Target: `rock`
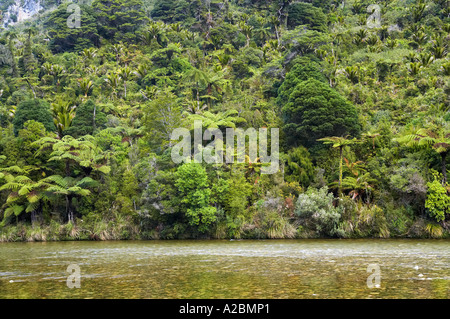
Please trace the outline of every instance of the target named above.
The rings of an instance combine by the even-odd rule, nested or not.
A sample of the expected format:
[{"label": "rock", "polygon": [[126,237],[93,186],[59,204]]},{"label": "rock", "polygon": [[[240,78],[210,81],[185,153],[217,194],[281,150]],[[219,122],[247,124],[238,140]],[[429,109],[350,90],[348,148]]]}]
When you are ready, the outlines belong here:
[{"label": "rock", "polygon": [[13,25],[23,21],[30,18],[34,15],[38,13],[42,8],[41,4],[41,0],[15,0],[13,4],[11,4],[5,11],[4,9],[3,18],[1,22],[0,22],[3,27],[7,27],[9,25]]}]

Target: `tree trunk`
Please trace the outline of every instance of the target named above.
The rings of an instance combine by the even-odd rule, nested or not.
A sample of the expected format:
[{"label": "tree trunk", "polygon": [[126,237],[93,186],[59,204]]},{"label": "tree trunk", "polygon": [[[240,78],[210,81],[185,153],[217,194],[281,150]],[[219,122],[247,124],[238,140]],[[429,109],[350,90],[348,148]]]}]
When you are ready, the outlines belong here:
[{"label": "tree trunk", "polygon": [[339,172],[339,186],[338,191],[340,196],[342,193],[342,186],[343,168],[343,146],[340,146],[340,155]]},{"label": "tree trunk", "polygon": [[73,211],[72,213],[70,202],[71,204],[71,196],[67,195],[66,195],[66,213],[68,217],[68,222],[72,222],[73,224]]},{"label": "tree trunk", "polygon": [[70,163],[68,159],[67,159],[65,163],[65,172],[67,177],[69,177],[71,175],[70,172],[71,174],[70,169]]},{"label": "tree trunk", "polygon": [[31,213],[31,220],[33,227],[36,221],[36,212],[33,210]]},{"label": "tree trunk", "polygon": [[96,120],[96,104],[94,104],[93,119],[93,131],[95,131],[96,127],[96,122],[95,124]]},{"label": "tree trunk", "polygon": [[197,91],[197,104],[199,110],[200,108],[199,93],[199,90],[198,81],[196,85]]},{"label": "tree trunk", "polygon": [[447,152],[443,152],[445,153],[441,153],[441,159],[442,171],[443,179],[442,184],[445,188],[447,182],[446,165],[446,158]]},{"label": "tree trunk", "polygon": [[279,48],[281,44],[280,36],[279,35],[277,26],[275,24],[275,32],[278,45]]}]

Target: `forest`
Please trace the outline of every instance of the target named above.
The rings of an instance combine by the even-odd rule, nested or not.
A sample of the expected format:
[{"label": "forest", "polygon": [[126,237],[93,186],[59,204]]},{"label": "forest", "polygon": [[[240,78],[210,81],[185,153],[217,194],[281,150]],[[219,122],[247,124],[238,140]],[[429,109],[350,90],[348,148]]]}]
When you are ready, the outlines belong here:
[{"label": "forest", "polygon": [[[450,187],[448,179],[450,140],[450,0],[307,0],[104,0],[82,1],[41,0],[42,10],[30,19],[0,28],[0,241],[175,239],[368,238],[450,238]],[[170,140],[172,131],[178,128],[194,131],[194,121],[202,121],[203,130],[235,128],[279,128],[279,170],[274,174],[262,174],[262,159],[246,156],[245,163],[175,163],[170,156],[177,141]],[[3,14],[9,2],[0,5]]]}]

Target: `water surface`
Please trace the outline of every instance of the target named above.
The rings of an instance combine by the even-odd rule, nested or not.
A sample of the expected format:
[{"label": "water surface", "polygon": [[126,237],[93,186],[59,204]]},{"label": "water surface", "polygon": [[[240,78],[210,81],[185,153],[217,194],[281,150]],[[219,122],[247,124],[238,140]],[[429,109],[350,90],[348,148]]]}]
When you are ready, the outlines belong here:
[{"label": "water surface", "polygon": [[[249,240],[240,241],[212,240],[208,241],[139,241],[12,243],[0,243],[0,298],[240,298],[268,298],[272,299],[295,298],[450,298],[450,241],[446,240]],[[77,264],[81,271],[81,288],[67,288],[67,267],[71,264]],[[379,288],[368,288],[367,279],[371,274],[366,271],[370,264],[378,265],[381,275]]]}]

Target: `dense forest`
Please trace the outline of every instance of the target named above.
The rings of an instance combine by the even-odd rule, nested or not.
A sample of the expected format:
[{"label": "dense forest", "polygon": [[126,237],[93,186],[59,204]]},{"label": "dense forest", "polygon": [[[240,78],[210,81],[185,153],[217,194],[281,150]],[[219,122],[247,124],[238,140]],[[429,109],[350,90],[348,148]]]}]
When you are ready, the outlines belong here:
[{"label": "dense forest", "polygon": [[[450,238],[450,189],[447,174],[450,146],[450,0],[337,1],[241,0],[114,0],[73,1],[41,0],[42,10],[28,21],[3,26],[0,34],[0,241],[219,238],[393,238],[397,237]],[[245,163],[175,163],[170,156],[176,142],[170,136],[176,127],[194,131],[194,121],[202,121],[203,130],[235,128],[279,128],[279,171],[275,174],[262,174],[262,159],[247,156]]]}]

